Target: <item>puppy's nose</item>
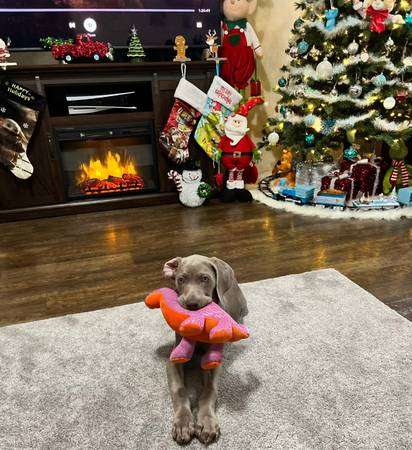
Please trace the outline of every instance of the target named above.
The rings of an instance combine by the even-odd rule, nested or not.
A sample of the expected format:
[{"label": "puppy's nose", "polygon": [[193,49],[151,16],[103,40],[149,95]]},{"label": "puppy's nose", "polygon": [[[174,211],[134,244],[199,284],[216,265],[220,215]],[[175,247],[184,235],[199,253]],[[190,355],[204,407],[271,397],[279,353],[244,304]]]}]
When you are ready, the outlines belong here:
[{"label": "puppy's nose", "polygon": [[186,308],[190,310],[194,311],[199,309],[199,304],[194,302],[190,302],[186,303]]}]

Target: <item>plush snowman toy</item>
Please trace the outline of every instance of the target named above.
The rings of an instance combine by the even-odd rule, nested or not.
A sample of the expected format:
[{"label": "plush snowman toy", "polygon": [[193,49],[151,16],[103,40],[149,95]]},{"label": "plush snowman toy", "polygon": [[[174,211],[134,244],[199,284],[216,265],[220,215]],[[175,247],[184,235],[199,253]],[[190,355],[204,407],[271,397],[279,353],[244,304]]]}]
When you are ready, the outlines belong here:
[{"label": "plush snowman toy", "polygon": [[210,192],[210,186],[206,183],[202,182],[202,173],[201,169],[189,169],[183,171],[181,175],[176,171],[172,170],[168,172],[168,178],[173,180],[179,193],[179,199],[182,204],[188,207],[194,208],[203,205]]}]

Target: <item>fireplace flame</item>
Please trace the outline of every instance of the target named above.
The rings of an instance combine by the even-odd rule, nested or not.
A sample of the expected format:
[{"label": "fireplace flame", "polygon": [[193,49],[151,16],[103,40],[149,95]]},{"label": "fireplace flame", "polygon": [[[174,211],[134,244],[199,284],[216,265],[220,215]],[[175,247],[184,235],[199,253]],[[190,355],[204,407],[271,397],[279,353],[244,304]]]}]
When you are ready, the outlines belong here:
[{"label": "fireplace flame", "polygon": [[137,175],[136,165],[131,156],[126,154],[123,158],[120,154],[109,150],[103,160],[96,157],[91,158],[88,164],[82,163],[80,167],[78,182],[80,184],[92,179],[106,180],[110,177],[117,177],[121,178],[124,174],[133,175]]}]

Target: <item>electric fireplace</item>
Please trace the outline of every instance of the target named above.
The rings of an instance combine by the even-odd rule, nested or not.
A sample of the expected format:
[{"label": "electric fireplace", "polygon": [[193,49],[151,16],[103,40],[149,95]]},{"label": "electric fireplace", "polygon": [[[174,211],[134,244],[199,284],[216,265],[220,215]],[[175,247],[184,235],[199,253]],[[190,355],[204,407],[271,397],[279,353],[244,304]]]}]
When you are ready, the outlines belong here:
[{"label": "electric fireplace", "polygon": [[151,123],[142,122],[135,125],[120,125],[86,128],[62,128],[56,130],[56,136],[60,153],[60,157],[67,199],[95,198],[105,196],[126,195],[124,194],[136,195],[143,192],[154,192],[159,190],[156,161],[153,142],[153,129]]}]

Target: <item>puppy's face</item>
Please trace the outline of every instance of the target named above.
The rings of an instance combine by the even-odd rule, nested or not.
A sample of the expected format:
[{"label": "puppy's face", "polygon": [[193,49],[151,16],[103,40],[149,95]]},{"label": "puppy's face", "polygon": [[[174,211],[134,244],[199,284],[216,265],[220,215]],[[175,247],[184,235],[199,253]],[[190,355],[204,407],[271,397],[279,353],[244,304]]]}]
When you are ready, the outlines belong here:
[{"label": "puppy's face", "polygon": [[174,278],[176,289],[179,295],[179,301],[182,307],[189,310],[197,310],[202,308],[213,301],[213,297],[216,287],[216,272],[212,265],[206,258],[200,259],[194,256],[185,258],[176,258],[168,263],[165,267],[164,271],[170,270],[173,275],[168,277]]}]

